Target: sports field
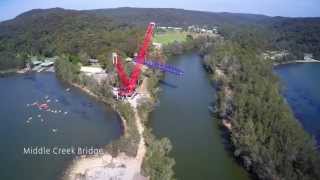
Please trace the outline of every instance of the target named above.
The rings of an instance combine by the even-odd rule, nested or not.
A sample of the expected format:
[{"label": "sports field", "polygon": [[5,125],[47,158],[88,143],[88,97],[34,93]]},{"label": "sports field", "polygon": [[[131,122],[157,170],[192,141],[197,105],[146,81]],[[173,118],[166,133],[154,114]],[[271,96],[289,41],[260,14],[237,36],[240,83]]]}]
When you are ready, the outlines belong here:
[{"label": "sports field", "polygon": [[166,31],[168,32],[160,33],[156,33],[154,37],[154,42],[163,44],[167,44],[171,43],[175,41],[180,42],[182,42],[186,40],[187,33],[186,32],[174,31]]}]

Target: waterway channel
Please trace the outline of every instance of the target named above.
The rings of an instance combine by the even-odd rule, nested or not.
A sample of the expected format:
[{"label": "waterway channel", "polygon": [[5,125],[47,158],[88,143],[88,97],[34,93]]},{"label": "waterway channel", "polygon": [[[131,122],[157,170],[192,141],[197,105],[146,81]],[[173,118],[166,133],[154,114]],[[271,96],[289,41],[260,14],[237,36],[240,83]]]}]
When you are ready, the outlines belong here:
[{"label": "waterway channel", "polygon": [[219,128],[217,120],[212,117],[207,107],[215,100],[215,91],[207,75],[202,66],[200,57],[196,54],[187,54],[171,59],[169,63],[184,71],[184,76],[180,77],[170,74],[166,74],[164,81],[161,86],[162,90],[160,94],[160,103],[151,115],[151,126],[155,135],[159,137],[167,137],[171,140],[173,147],[171,155],[176,160],[175,171],[177,179],[186,180],[211,180],[215,179],[220,180],[244,180],[249,179],[248,175],[240,165],[234,160],[232,156],[225,148],[225,141],[222,136],[222,132]]}]

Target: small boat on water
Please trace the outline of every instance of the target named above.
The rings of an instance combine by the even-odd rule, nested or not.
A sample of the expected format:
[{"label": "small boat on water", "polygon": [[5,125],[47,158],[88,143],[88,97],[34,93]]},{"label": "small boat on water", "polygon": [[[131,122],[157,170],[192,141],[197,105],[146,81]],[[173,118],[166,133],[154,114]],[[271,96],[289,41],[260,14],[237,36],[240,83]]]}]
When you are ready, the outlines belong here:
[{"label": "small boat on water", "polygon": [[38,106],[41,107],[49,106],[45,103],[41,104]]},{"label": "small boat on water", "polygon": [[52,133],[53,131],[54,133],[58,131],[58,129],[52,129]]},{"label": "small boat on water", "polygon": [[70,88],[67,88],[66,91],[69,92],[70,90]]}]

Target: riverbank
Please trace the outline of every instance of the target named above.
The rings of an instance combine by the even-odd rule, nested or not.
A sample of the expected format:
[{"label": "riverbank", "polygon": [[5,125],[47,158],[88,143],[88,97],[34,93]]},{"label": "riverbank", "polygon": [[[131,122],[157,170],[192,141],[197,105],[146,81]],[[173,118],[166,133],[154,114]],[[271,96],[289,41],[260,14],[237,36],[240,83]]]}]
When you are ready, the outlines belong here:
[{"label": "riverbank", "polygon": [[291,61],[280,63],[274,63],[273,66],[277,66],[289,64],[304,63],[320,63],[320,61],[312,59],[308,60],[297,60]]},{"label": "riverbank", "polygon": [[[214,49],[208,56],[206,64],[211,66],[214,71],[213,79],[216,83],[218,92],[217,109],[217,117],[230,133],[228,137],[232,146],[231,150],[235,158],[239,160],[245,169],[259,179],[319,179],[320,175],[320,156],[313,141],[294,116],[291,110],[281,94],[280,83],[273,73],[271,64],[256,56],[256,52],[246,48],[241,47],[236,44],[221,44],[219,48]],[[296,167],[296,163],[301,164]]]},{"label": "riverbank", "polygon": [[[225,104],[221,106],[227,108],[221,111],[227,111],[229,101],[231,101],[233,97],[233,93],[234,94],[230,87],[226,85],[222,85],[224,86],[217,87],[215,88],[219,91],[223,93],[226,99],[227,99]],[[217,65],[212,73],[216,75],[215,77],[215,81],[217,82],[222,81],[227,81],[227,76],[225,72],[220,68]],[[231,132],[232,128],[232,125],[230,119],[229,120],[227,116],[220,116],[221,120],[221,124],[224,125],[222,126],[228,130],[228,132]]]},{"label": "riverbank", "polygon": [[[105,152],[103,155],[97,156],[85,157],[83,156],[75,160],[70,167],[66,172],[64,179],[73,180],[81,178],[88,179],[112,179],[135,180],[148,179],[142,175],[141,170],[142,165],[146,152],[146,147],[144,137],[144,126],[140,117],[137,111],[137,104],[130,103],[132,110],[133,108],[135,122],[140,138],[137,148],[136,156],[134,157],[128,156],[126,153],[120,152],[117,156],[113,157],[109,152]],[[128,131],[127,120],[121,115],[120,111],[116,109],[114,103],[112,106],[119,114],[122,122],[124,126],[124,136],[126,136],[126,132]],[[90,95],[96,98],[99,98],[99,96],[95,94],[87,88],[85,86],[81,86],[77,84],[73,84],[74,86],[79,88]]]},{"label": "riverbank", "polygon": [[0,77],[3,76],[5,76],[13,74],[24,74],[34,72],[55,72],[55,70],[53,66],[45,68],[42,68],[38,70],[33,70],[28,67],[22,68],[19,69],[19,68],[5,70],[1,70],[0,73]]},{"label": "riverbank", "polygon": [[[171,58],[167,63],[186,72],[183,76],[179,77],[173,74],[167,73],[159,86],[163,89],[159,95],[159,106],[155,107],[150,116],[151,121],[150,125],[153,130],[153,134],[157,137],[166,137],[172,141],[172,150],[170,155],[175,161],[174,171],[176,179],[188,180],[192,180],[196,179],[207,180],[217,179],[222,180],[249,180],[247,174],[242,167],[237,164],[225,147],[225,140],[222,136],[219,125],[220,121],[212,116],[212,114],[208,109],[209,105],[215,104],[216,100],[216,93],[209,78],[201,64],[202,60],[198,53],[193,52]],[[153,164],[160,164],[158,160]],[[168,164],[167,160],[164,164]]]},{"label": "riverbank", "polygon": [[148,179],[141,175],[141,169],[144,156],[145,156],[146,150],[144,138],[143,136],[144,128],[138,115],[138,114],[135,108],[135,116],[136,122],[140,136],[140,140],[137,151],[137,155],[135,157],[131,157],[123,153],[119,153],[116,157],[112,157],[110,153],[106,152],[103,156],[87,157],[81,157],[75,160],[71,167],[67,172],[67,179],[71,180],[75,180],[80,178],[85,179],[114,179],[133,180],[137,180]]},{"label": "riverbank", "polygon": [[0,77],[5,76],[12,74],[14,74],[18,72],[20,70],[16,69],[10,69],[6,70],[1,70],[0,73]]}]

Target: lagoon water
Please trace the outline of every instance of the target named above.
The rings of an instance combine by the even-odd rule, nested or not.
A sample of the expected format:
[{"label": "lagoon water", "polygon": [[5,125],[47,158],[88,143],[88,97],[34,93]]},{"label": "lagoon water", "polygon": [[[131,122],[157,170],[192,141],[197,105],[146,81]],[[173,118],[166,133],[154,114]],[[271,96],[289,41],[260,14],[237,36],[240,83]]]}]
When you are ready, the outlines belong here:
[{"label": "lagoon water", "polygon": [[318,144],[320,144],[320,77],[320,63],[308,63],[302,64],[294,64],[282,65],[275,68],[276,75],[279,75],[284,87],[283,89],[283,93],[286,99],[294,113],[297,119],[299,120],[306,131],[316,138]]},{"label": "lagoon water", "polygon": [[[28,155],[24,154],[24,148],[31,147],[44,147],[49,148],[58,147],[93,148],[97,149],[102,147],[114,139],[118,139],[122,132],[121,123],[116,113],[103,104],[98,102],[78,89],[67,86],[58,81],[53,73],[35,73],[37,74],[17,75],[4,78],[0,78],[0,158],[0,179],[15,180],[27,179],[34,180],[55,180],[62,176],[66,167],[71,161],[74,155],[55,155],[52,153],[49,155]],[[29,105],[34,102],[45,103],[49,98],[51,102],[47,102],[51,110],[57,110],[57,113],[40,110],[34,106]],[[68,87],[71,91],[65,91]],[[28,118],[32,118],[28,124]]]},{"label": "lagoon water", "polygon": [[173,147],[171,155],[176,160],[175,171],[177,179],[186,180],[241,180],[249,179],[248,175],[233,158],[231,154],[225,149],[225,141],[221,130],[219,129],[217,120],[212,117],[207,107],[215,100],[215,91],[210,82],[208,77],[201,64],[201,58],[195,54],[187,54],[170,60],[172,64],[186,73],[181,78],[171,74],[167,74],[161,86],[162,90],[160,97],[160,104],[150,116],[151,124],[154,134],[158,137],[167,137],[171,140]]}]

